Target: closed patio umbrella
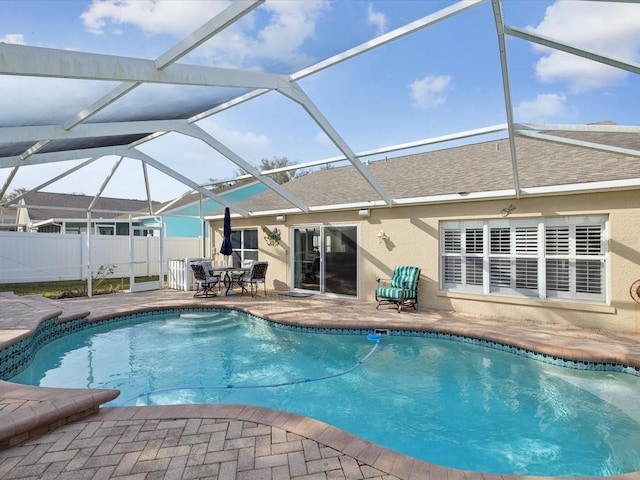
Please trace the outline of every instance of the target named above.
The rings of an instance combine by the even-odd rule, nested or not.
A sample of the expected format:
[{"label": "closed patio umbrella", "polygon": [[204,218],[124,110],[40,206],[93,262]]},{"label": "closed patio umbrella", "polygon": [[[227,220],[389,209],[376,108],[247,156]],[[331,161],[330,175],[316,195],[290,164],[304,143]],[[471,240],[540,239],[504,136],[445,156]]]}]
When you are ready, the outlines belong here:
[{"label": "closed patio umbrella", "polygon": [[229,207],[225,207],[225,212],[223,228],[223,239],[220,251],[221,254],[227,256],[231,255],[233,251],[232,247],[231,238],[231,228],[230,211]]}]

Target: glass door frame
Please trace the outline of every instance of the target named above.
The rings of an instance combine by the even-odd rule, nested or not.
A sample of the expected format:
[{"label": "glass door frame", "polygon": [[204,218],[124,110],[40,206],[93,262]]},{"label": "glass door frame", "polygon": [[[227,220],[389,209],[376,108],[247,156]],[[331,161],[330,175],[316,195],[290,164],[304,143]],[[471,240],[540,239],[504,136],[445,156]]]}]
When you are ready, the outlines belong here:
[{"label": "glass door frame", "polygon": [[[289,255],[289,267],[291,283],[290,287],[291,291],[306,292],[331,296],[335,296],[356,299],[360,299],[360,226],[357,222],[352,224],[341,224],[337,225],[329,224],[307,224],[291,226],[290,231],[290,243],[291,247]],[[350,227],[356,229],[355,236],[355,286],[356,294],[354,295],[329,292],[325,292],[325,284],[326,246],[325,242],[326,236],[326,229],[333,228],[341,228],[343,227]],[[318,230],[319,234],[319,273],[318,271],[319,284],[318,289],[311,289],[296,287],[296,252],[296,232],[302,229]]]}]

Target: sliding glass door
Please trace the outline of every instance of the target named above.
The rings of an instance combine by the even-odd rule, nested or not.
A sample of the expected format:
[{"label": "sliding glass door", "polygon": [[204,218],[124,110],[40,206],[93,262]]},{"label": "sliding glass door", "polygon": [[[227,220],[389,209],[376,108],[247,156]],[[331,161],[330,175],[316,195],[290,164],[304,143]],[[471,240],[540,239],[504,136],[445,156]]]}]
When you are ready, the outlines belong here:
[{"label": "sliding glass door", "polygon": [[293,250],[292,254],[293,284],[294,289],[353,296],[357,296],[358,263],[357,258],[357,226],[317,226],[295,228],[293,234]]},{"label": "sliding glass door", "polygon": [[321,239],[319,227],[305,227],[294,229],[293,250],[293,269],[294,289],[299,289],[315,291],[320,291],[320,249]]}]

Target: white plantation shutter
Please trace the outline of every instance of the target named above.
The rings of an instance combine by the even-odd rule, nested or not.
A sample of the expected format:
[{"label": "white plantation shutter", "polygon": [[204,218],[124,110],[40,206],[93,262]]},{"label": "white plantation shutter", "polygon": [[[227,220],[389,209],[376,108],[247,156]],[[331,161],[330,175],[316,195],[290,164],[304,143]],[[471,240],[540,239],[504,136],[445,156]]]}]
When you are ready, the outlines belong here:
[{"label": "white plantation shutter", "polygon": [[576,219],[568,221],[563,225],[555,225],[547,226],[545,232],[545,240],[547,296],[551,298],[558,298],[601,301],[605,301],[604,278],[605,253],[603,248],[604,230],[605,225],[603,218],[590,224],[590,219]]},{"label": "white plantation shutter", "polygon": [[537,226],[531,226],[527,227],[515,227],[515,248],[517,254],[528,255],[537,255],[538,249],[538,235]]},{"label": "white plantation shutter", "polygon": [[[516,282],[515,289],[521,291],[530,291],[530,295],[537,295],[538,281],[538,229],[536,224],[531,226],[516,226],[515,232],[516,273],[515,271]],[[529,258],[517,258],[519,257],[531,257]]]},{"label": "white plantation shutter", "polygon": [[479,229],[472,226],[466,228],[448,228],[443,230],[443,245],[444,249],[442,259],[442,283],[449,289],[458,289],[476,291],[481,291],[483,282],[483,249],[484,233],[481,224]]},{"label": "white plantation shutter", "polygon": [[538,259],[534,258],[516,258],[516,289],[519,290],[523,289],[528,290],[537,290],[538,286]]},{"label": "white plantation shutter", "polygon": [[570,268],[568,259],[547,259],[546,264],[546,279],[547,291],[557,291],[568,292],[570,285],[569,281],[570,277]]},{"label": "white plantation shutter", "polygon": [[600,294],[602,291],[603,262],[599,259],[594,260],[581,258],[582,256],[591,257],[599,257],[602,252],[602,242],[601,227],[598,225],[576,225],[576,267],[575,271],[576,281],[576,293]]},{"label": "white plantation shutter", "polygon": [[483,228],[472,228],[465,230],[465,251],[467,254],[476,253],[483,253]]},{"label": "white plantation shutter", "polygon": [[[547,291],[566,292],[570,291],[570,264],[568,258],[570,247],[570,231],[569,226],[558,226],[556,227],[547,227],[545,231],[546,269],[546,277]],[[564,258],[548,258],[551,256],[566,257]]]},{"label": "white plantation shutter", "polygon": [[505,295],[582,300],[605,302],[606,248],[606,217],[570,217],[543,219],[494,220],[462,222],[442,222],[443,271],[441,281],[443,288]]},{"label": "white plantation shutter", "polygon": [[457,285],[462,283],[462,259],[459,257],[444,257],[444,279],[445,283],[450,284],[455,284]]},{"label": "white plantation shutter", "polygon": [[442,262],[443,278],[443,282],[451,288],[451,287],[462,284],[462,258],[458,254],[460,254],[462,250],[461,245],[462,233],[462,229],[450,229],[444,231],[444,254],[456,254],[455,256],[444,256]]},{"label": "white plantation shutter", "polygon": [[513,274],[511,264],[511,229],[508,227],[496,227],[490,229],[490,291],[494,293],[508,293],[512,291],[512,284]]},{"label": "white plantation shutter", "polygon": [[467,228],[465,231],[465,274],[464,283],[469,286],[473,285],[482,287],[483,281],[483,258],[482,256],[484,248],[484,233],[483,228]]},{"label": "white plantation shutter", "polygon": [[483,257],[467,257],[465,263],[465,274],[466,284],[473,285],[477,285],[482,286],[483,282]]},{"label": "white plantation shutter", "polygon": [[602,262],[598,260],[593,261],[581,260],[576,260],[576,292],[580,293],[595,294],[600,294],[602,291]]},{"label": "white plantation shutter", "polygon": [[[490,283],[492,287],[503,287],[510,288],[512,275],[511,270],[511,263],[510,259],[498,258],[492,258],[490,261]],[[495,292],[495,289],[491,290]]]},{"label": "white plantation shutter", "polygon": [[598,225],[587,225],[583,226],[577,225],[575,228],[576,232],[575,235],[576,255],[599,255],[601,252],[601,227]]},{"label": "white plantation shutter", "polygon": [[462,232],[458,229],[459,230],[446,230],[444,236],[444,249],[445,253],[461,253],[461,236]]},{"label": "white plantation shutter", "polygon": [[561,226],[559,227],[547,227],[545,233],[545,239],[546,253],[549,255],[567,255],[569,252],[569,226]]},{"label": "white plantation shutter", "polygon": [[491,228],[491,254],[510,254],[510,228]]}]

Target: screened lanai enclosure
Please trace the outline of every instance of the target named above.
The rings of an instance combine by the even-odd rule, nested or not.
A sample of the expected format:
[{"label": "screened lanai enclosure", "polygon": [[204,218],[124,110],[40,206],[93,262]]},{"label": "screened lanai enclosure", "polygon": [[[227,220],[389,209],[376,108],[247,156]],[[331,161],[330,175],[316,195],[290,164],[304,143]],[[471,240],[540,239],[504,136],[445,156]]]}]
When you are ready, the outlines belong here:
[{"label": "screened lanai enclosure", "polygon": [[[355,170],[375,192],[367,205],[381,207],[429,202],[429,198],[394,198],[370,171],[369,164],[399,155],[506,137],[509,141],[511,190],[506,193],[516,199],[529,194],[519,183],[519,158],[515,140],[519,136],[638,156],[640,90],[640,6],[636,2],[516,0],[416,1],[392,0],[354,1],[271,0],[38,2],[17,0],[0,4],[0,193],[3,208],[22,208],[21,199],[31,190],[148,199],[148,212],[118,212],[124,215],[162,217],[163,208],[154,208],[152,201],[169,202],[194,192],[230,208],[236,217],[301,213],[355,207],[348,204],[326,206],[299,199],[271,177],[283,170],[306,170],[344,166]],[[277,212],[248,211],[211,188],[249,178],[255,179],[286,200],[288,207]],[[260,160],[279,157],[290,161],[283,169],[259,170]],[[553,184],[546,188],[549,194],[573,187]],[[86,212],[88,217],[101,215],[92,202]],[[412,172],[398,172],[398,182]],[[624,181],[637,186],[640,177]]]}]

